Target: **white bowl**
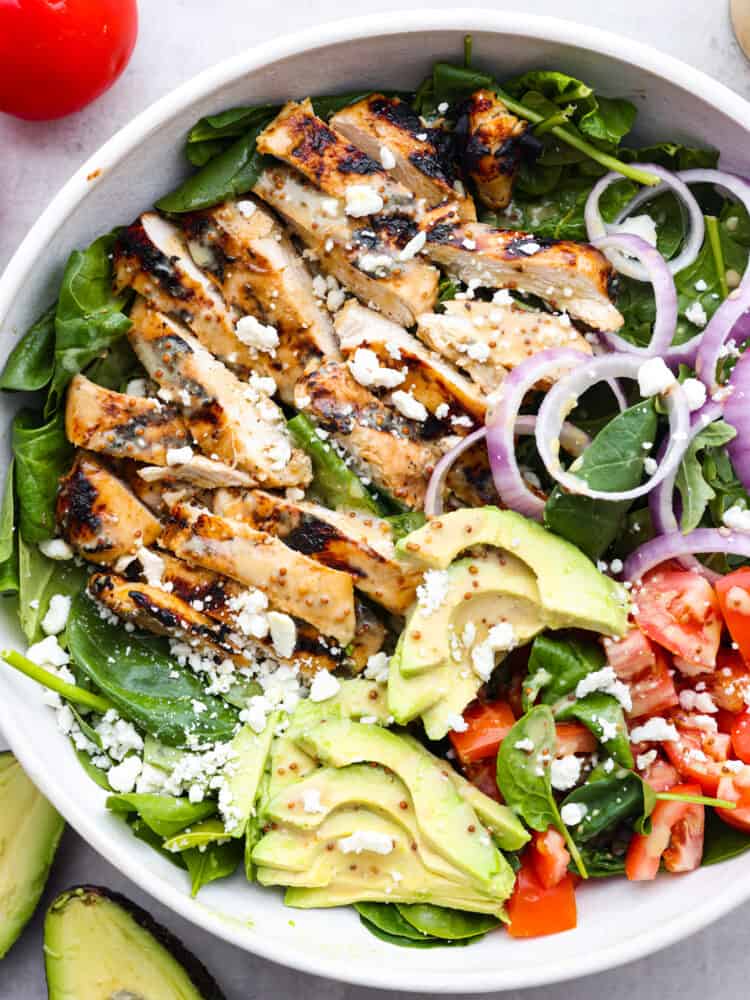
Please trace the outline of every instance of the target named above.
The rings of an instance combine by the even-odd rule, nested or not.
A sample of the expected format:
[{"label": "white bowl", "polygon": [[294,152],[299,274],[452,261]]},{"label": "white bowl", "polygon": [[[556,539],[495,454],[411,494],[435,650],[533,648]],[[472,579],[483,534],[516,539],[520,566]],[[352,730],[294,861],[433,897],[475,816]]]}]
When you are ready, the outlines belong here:
[{"label": "white bowl", "polygon": [[[563,69],[609,94],[629,96],[639,107],[637,138],[644,142],[661,139],[701,141],[721,149],[723,166],[750,174],[750,105],[697,70],[646,47],[601,31],[549,18],[484,10],[446,12],[423,10],[339,22],[268,43],[201,74],[141,114],[98,151],[63,188],[27,236],[0,281],[0,322],[3,358],[36,315],[54,299],[67,254],[117,224],[126,223],[177,183],[185,171],[181,148],[186,131],[198,117],[235,105],[353,89],[414,86],[436,59],[459,59],[465,32],[473,33],[476,63],[503,78],[536,67]],[[25,769],[68,821],[96,849],[146,891],[198,925],[244,949],[310,973],[374,987],[431,992],[472,993],[537,985],[599,971],[650,953],[696,931],[750,897],[750,863],[743,858],[684,877],[667,877],[642,886],[619,881],[588,885],[579,892],[578,930],[549,938],[521,942],[493,933],[467,951],[460,949],[417,950],[393,948],[368,935],[352,910],[296,911],[284,908],[278,892],[246,884],[241,877],[207,886],[193,902],[184,875],[131,835],[126,826],[104,809],[104,794],[85,776],[34,684],[9,669],[0,671],[0,726]],[[5,394],[0,401],[0,431],[6,451],[10,418],[18,400]],[[19,630],[8,613],[0,623],[0,646],[19,644]]]}]

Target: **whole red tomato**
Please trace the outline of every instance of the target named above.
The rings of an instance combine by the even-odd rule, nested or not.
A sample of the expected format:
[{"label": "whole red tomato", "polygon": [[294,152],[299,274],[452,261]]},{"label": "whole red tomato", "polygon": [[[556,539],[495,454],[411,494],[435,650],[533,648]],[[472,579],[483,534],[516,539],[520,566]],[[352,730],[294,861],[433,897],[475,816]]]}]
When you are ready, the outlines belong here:
[{"label": "whole red tomato", "polygon": [[0,0],[0,110],[22,118],[36,120],[59,118],[84,107],[111,86],[127,65],[136,41],[138,16],[136,0]]}]

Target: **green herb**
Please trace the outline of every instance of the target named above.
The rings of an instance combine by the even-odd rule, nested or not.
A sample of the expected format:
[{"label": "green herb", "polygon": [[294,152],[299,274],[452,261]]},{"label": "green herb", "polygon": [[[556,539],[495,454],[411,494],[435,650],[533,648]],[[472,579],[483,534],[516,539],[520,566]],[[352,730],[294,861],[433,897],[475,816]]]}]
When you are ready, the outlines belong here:
[{"label": "green herb", "polygon": [[48,689],[56,692],[71,703],[83,705],[98,712],[103,713],[112,707],[112,703],[107,699],[85,689],[69,683],[13,650],[4,650],[0,655],[4,661],[17,670]]},{"label": "green herb", "polygon": [[40,425],[36,414],[26,408],[16,414],[12,424],[12,448],[15,460],[15,481],[18,504],[18,522],[23,540],[34,543],[51,538],[55,533],[55,508],[59,478],[66,471],[73,450],[67,439],[62,414],[56,414],[45,424]]},{"label": "green herb", "polygon": [[210,843],[202,848],[195,848],[181,852],[181,856],[185,862],[191,881],[191,896],[194,898],[202,887],[213,881],[230,876],[235,872],[242,860],[243,854],[243,844],[241,840],[229,840],[223,843]]},{"label": "green herb", "polygon": [[497,918],[490,915],[461,911],[424,903],[417,904],[396,904],[399,914],[418,931],[426,935],[450,941],[474,938],[498,927],[500,923]]},{"label": "green herb", "polygon": [[18,553],[18,546],[15,528],[14,471],[14,460],[12,458],[7,471],[0,515],[0,594],[9,594],[18,592],[19,586]]},{"label": "green herb", "polygon": [[573,803],[586,806],[586,813],[575,829],[575,841],[583,844],[602,833],[615,827],[620,823],[637,817],[642,829],[653,809],[656,799],[652,788],[632,771],[622,769],[607,775],[601,767],[594,771],[585,784],[573,790],[564,800],[563,806]]},{"label": "green herb", "polygon": [[[497,783],[504,800],[530,828],[542,832],[552,825],[562,834],[581,875],[586,878],[586,870],[577,848],[561,818],[551,790],[551,763],[556,751],[556,734],[554,718],[550,707],[543,705],[534,708],[515,723],[501,744],[497,758]],[[521,748],[528,742],[531,746],[530,750]]]},{"label": "green herb", "polygon": [[677,793],[669,791],[656,792],[656,799],[658,800],[683,802],[731,810],[736,809],[736,802],[731,801],[698,794],[691,794]]},{"label": "green herb", "polygon": [[[77,666],[125,717],[168,746],[187,746],[192,738],[223,742],[232,738],[237,724],[237,711],[215,696],[207,695],[199,678],[187,668],[180,667],[170,655],[166,640],[126,633],[119,624],[110,624],[101,618],[94,604],[83,592],[73,600],[67,627],[67,637],[71,656]],[[195,702],[206,707],[196,712]]]},{"label": "green herb", "polygon": [[713,810],[707,810],[705,820],[704,846],[702,861],[703,866],[713,865],[738,856],[750,850],[750,834],[724,823]]},{"label": "green herb", "polygon": [[[632,768],[634,764],[627,728],[622,708],[616,698],[611,695],[599,692],[594,692],[556,712],[556,718],[563,720],[576,719],[588,728],[616,762],[626,768]],[[614,729],[615,735],[610,735]]]},{"label": "green herb", "polygon": [[[614,417],[596,436],[580,457],[572,465],[570,471],[594,489],[612,492],[628,490],[640,484],[648,451],[643,444],[655,441],[658,419],[651,400],[640,402]],[[601,500],[565,492],[559,486],[554,489],[545,506],[545,522],[546,526],[578,547],[593,559],[599,558],[620,534],[624,519],[631,502]]]},{"label": "green herb", "polygon": [[53,305],[42,314],[21,339],[10,354],[0,377],[0,388],[8,390],[23,391],[36,391],[44,388],[51,379],[54,360],[55,322],[56,305]]},{"label": "green herb", "polygon": [[680,495],[682,511],[680,525],[683,533],[688,533],[699,526],[709,505],[717,496],[716,491],[707,480],[704,471],[704,463],[700,455],[711,449],[721,449],[736,436],[736,429],[722,420],[718,420],[703,429],[692,441],[685,452],[679,467],[675,483]]},{"label": "green herb", "polygon": [[[534,638],[528,663],[528,674],[523,686],[524,698],[528,688],[535,688],[535,694],[542,693],[541,701],[551,706],[575,689],[580,680],[604,666],[606,659],[600,645],[595,641],[583,638],[574,633],[564,633],[544,633]],[[533,704],[534,699],[528,699],[528,708]]]},{"label": "green herb", "polygon": [[385,517],[384,520],[390,525],[394,544],[412,532],[417,530],[423,526],[426,522],[425,515],[420,511],[411,511],[404,513]]},{"label": "green herb", "polygon": [[438,304],[442,304],[448,301],[454,300],[461,286],[459,282],[451,278],[444,276],[440,278],[438,289]]},{"label": "green herb", "polygon": [[140,793],[110,795],[105,802],[109,810],[122,815],[137,814],[152,831],[163,838],[173,837],[187,827],[200,822],[214,815],[217,810],[216,801],[206,800],[199,803],[192,803],[186,798],[178,798],[172,796]]}]

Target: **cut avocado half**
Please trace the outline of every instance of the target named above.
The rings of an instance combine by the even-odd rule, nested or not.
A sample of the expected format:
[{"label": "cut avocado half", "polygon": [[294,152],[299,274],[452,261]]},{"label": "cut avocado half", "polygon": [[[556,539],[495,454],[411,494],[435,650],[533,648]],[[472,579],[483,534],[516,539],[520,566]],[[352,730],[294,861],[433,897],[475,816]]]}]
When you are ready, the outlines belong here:
[{"label": "cut avocado half", "polygon": [[66,891],[53,902],[48,911],[44,929],[44,948],[49,1000],[198,1000],[225,1000],[224,994],[203,965],[167,930],[152,919],[148,913],[122,896],[97,886],[79,886]]},{"label": "cut avocado half", "polygon": [[45,886],[50,868],[64,827],[64,821],[30,781],[11,752],[0,753],[0,958],[4,956],[20,935],[35,909]]},{"label": "cut avocado half", "polygon": [[280,712],[270,714],[262,732],[258,734],[250,726],[244,725],[232,739],[231,746],[234,756],[227,770],[227,791],[234,821],[231,826],[227,825],[226,834],[232,837],[240,837],[244,835],[248,821],[254,813],[261,780],[264,774],[276,728],[281,718]]},{"label": "cut avocado half", "polygon": [[433,519],[424,527],[397,542],[398,555],[436,569],[446,569],[466,548],[483,545],[501,549],[523,561],[536,575],[540,598],[550,628],[577,627],[611,635],[623,635],[627,627],[627,594],[622,586],[598,571],[589,558],[573,545],[513,511],[485,507],[457,510]]}]

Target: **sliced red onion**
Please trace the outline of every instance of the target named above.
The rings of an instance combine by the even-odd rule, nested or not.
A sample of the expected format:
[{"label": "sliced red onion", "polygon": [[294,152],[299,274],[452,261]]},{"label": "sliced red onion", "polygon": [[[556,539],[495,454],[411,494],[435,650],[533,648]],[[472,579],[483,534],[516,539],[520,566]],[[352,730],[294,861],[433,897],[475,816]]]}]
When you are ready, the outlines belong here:
[{"label": "sliced red onion", "polygon": [[483,427],[466,436],[440,459],[434,469],[427,487],[424,504],[424,512],[427,517],[434,517],[443,514],[443,496],[447,475],[454,463],[463,453],[487,435],[487,428]]},{"label": "sliced red onion", "polygon": [[[506,376],[488,413],[487,420],[487,445],[494,483],[500,498],[506,506],[529,518],[541,520],[544,512],[545,501],[534,494],[524,480],[519,468],[515,452],[516,425],[520,408],[527,393],[540,380],[567,369],[577,367],[592,361],[588,354],[569,348],[553,348],[540,352],[525,360]],[[562,419],[557,429],[558,436],[563,423]]]},{"label": "sliced red onion", "polygon": [[720,553],[750,558],[750,535],[723,528],[717,529],[701,528],[684,535],[678,532],[660,536],[646,543],[637,549],[626,560],[623,573],[625,578],[632,581],[639,579],[650,570],[668,560],[697,553],[704,554]]},{"label": "sliced red onion", "polygon": [[[592,443],[589,434],[567,421],[563,425],[560,435],[560,444],[563,450],[575,458],[579,456]],[[518,436],[535,435],[537,419],[536,415],[520,415],[517,419],[514,432]]]},{"label": "sliced red onion", "polygon": [[690,422],[689,404],[681,386],[676,382],[662,397],[666,403],[670,427],[669,444],[657,471],[642,485],[626,491],[609,492],[594,489],[573,473],[563,469],[559,460],[559,439],[561,427],[568,413],[574,408],[582,394],[598,382],[613,378],[637,379],[642,359],[631,355],[613,354],[596,357],[559,380],[546,395],[539,410],[536,432],[537,447],[541,458],[550,475],[568,491],[591,498],[613,501],[633,500],[648,493],[677,468],[687,445]]},{"label": "sliced red onion", "polygon": [[[693,263],[703,244],[705,229],[703,214],[695,198],[690,191],[683,174],[673,173],[656,164],[633,164],[662,178],[662,184],[640,191],[617,216],[613,224],[604,223],[599,208],[599,202],[605,190],[612,184],[623,179],[618,172],[611,172],[599,180],[590,193],[586,203],[584,216],[589,240],[593,242],[613,232],[636,208],[667,190],[672,190],[688,211],[688,234],[678,255],[665,264],[672,275]],[[618,272],[639,281],[652,280],[649,270],[644,262],[635,261],[619,252],[616,246],[607,255]]]},{"label": "sliced red onion", "polygon": [[727,448],[736,473],[745,489],[750,492],[750,352],[746,351],[737,360],[729,380],[731,391],[724,404],[724,417],[737,431],[736,437],[728,443]]}]

